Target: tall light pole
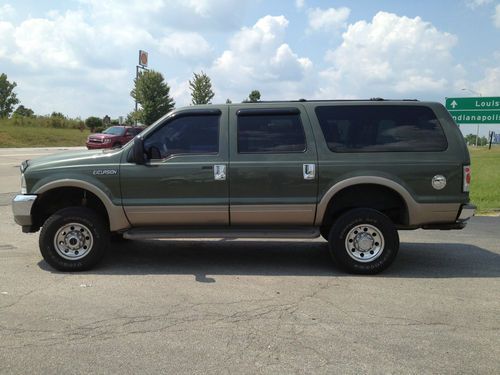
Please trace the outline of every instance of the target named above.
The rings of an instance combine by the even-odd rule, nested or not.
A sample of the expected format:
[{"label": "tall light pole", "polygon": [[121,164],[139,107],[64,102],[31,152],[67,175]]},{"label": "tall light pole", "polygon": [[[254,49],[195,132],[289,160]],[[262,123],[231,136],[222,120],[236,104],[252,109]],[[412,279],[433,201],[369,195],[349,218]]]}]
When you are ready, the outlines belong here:
[{"label": "tall light pole", "polygon": [[[467,91],[472,92],[470,93],[480,96],[478,97],[482,97],[482,94],[479,92],[472,90],[468,88],[464,88],[460,89],[463,91]],[[475,147],[476,146],[477,148],[478,144],[479,126],[479,124],[477,124],[476,141]]]},{"label": "tall light pole", "polygon": [[[148,55],[147,51],[139,50],[139,62],[137,66],[136,64],[136,78],[135,82],[136,84],[139,76],[139,71],[141,70],[148,71],[147,67],[148,65]],[[137,113],[138,108],[137,95],[137,91],[135,97],[135,113]],[[135,119],[135,125],[137,125],[137,119]]]}]

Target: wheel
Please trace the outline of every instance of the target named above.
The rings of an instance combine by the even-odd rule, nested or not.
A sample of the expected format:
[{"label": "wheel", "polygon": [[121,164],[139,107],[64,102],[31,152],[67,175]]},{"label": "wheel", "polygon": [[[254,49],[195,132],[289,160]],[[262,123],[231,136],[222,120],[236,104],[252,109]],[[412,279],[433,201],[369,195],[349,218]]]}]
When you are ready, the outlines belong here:
[{"label": "wheel", "polygon": [[328,241],[329,241],[330,252],[335,261],[345,270],[352,273],[363,274],[374,274],[382,271],[392,264],[397,254],[399,247],[399,238],[398,233],[393,223],[387,216],[376,210],[372,209],[359,208],[348,211],[337,219],[331,228]]},{"label": "wheel", "polygon": [[122,147],[121,143],[117,143],[113,144],[113,148],[112,146],[113,149],[117,149]]},{"label": "wheel", "polygon": [[56,269],[62,271],[81,271],[90,269],[102,259],[108,244],[109,238],[109,230],[104,220],[93,211],[84,207],[70,207],[58,211],[47,219],[42,228],[39,239],[39,245],[41,253],[46,262]]}]

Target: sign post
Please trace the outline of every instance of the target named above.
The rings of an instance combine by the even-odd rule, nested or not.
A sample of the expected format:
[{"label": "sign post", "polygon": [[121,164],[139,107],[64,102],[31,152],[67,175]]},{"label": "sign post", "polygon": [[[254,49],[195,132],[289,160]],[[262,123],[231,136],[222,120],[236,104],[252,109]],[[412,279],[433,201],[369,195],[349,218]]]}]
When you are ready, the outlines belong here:
[{"label": "sign post", "polygon": [[[149,70],[147,69],[148,63],[148,52],[141,50],[139,50],[139,60],[138,65],[136,65],[136,83],[139,76],[139,70],[141,69],[147,71]],[[136,98],[135,100],[135,112],[137,112],[138,108],[138,103]],[[135,119],[135,125],[137,125],[137,119]]]}]

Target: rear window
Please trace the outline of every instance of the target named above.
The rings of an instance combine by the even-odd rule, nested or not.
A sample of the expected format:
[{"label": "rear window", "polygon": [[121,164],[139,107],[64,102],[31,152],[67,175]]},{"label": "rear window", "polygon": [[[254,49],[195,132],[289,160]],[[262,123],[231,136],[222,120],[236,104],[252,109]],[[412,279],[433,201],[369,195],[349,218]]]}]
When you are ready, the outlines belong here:
[{"label": "rear window", "polygon": [[316,113],[326,142],[330,150],[336,152],[372,152],[395,151],[444,151],[447,147],[447,141],[440,124],[434,113],[430,108],[423,106],[399,106],[384,105],[382,106],[321,106],[316,108]]}]

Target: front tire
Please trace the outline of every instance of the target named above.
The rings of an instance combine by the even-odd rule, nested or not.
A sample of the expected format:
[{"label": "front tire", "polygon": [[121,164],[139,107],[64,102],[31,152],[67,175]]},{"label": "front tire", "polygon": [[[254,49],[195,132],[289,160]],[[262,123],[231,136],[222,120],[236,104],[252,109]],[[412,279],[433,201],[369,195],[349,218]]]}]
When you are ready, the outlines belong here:
[{"label": "front tire", "polygon": [[385,214],[373,209],[358,208],[348,211],[336,220],[330,231],[329,238],[330,253],[334,259],[342,268],[351,273],[362,274],[375,274],[382,271],[391,265],[395,258],[399,249],[399,238],[397,230],[391,220]]},{"label": "front tire", "polygon": [[104,220],[93,211],[84,207],[70,207],[58,211],[47,219],[42,228],[39,239],[39,245],[41,253],[46,262],[54,268],[60,271],[82,271],[90,269],[100,261],[103,257],[109,241],[109,230]]}]

